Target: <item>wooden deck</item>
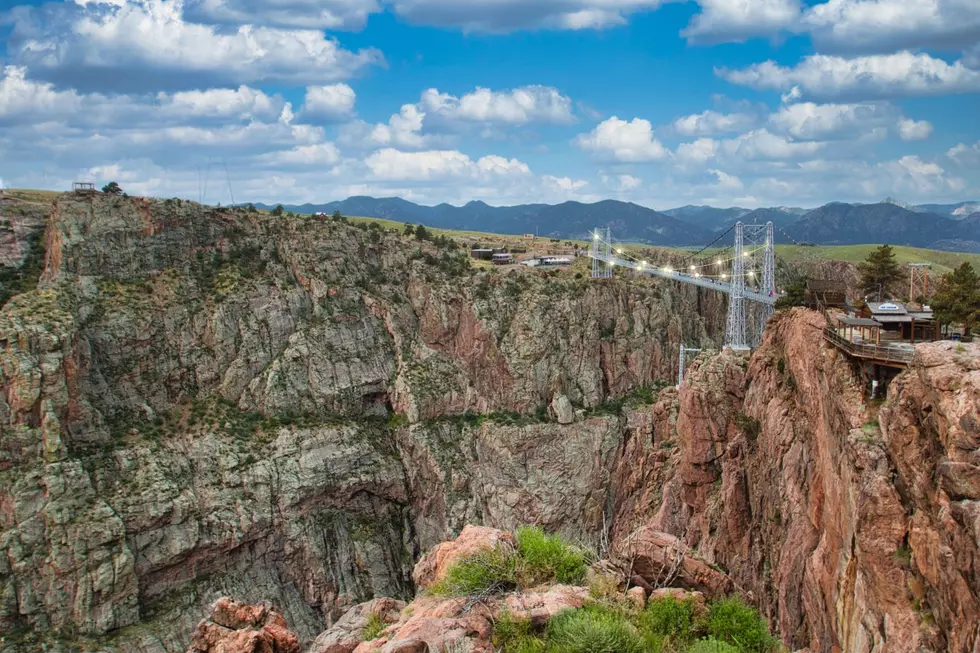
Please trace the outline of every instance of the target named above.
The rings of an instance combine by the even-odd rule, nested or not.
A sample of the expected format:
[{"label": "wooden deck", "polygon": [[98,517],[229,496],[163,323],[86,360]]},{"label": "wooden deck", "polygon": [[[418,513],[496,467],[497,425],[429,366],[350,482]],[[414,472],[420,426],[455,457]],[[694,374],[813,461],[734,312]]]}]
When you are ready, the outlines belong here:
[{"label": "wooden deck", "polygon": [[834,327],[827,327],[824,331],[824,339],[851,357],[869,361],[881,365],[905,369],[911,364],[914,357],[914,350],[900,347],[855,343],[840,335]]}]

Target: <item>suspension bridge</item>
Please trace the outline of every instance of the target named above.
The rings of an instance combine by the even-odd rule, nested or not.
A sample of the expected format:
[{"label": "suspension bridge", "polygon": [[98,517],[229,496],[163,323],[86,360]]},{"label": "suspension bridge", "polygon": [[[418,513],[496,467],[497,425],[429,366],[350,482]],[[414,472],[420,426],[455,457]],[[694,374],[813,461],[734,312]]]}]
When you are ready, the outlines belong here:
[{"label": "suspension bridge", "polygon": [[[633,270],[641,274],[659,277],[727,294],[729,298],[725,344],[727,348],[742,350],[752,349],[759,344],[767,321],[773,314],[776,301],[783,295],[776,290],[775,271],[774,226],[772,222],[762,225],[738,222],[714,241],[686,259],[682,266],[658,266],[633,257],[622,246],[614,244],[610,228],[594,230],[589,256],[593,259],[592,278],[611,278],[616,267]],[[733,243],[708,256],[701,256],[734,231]]]}]

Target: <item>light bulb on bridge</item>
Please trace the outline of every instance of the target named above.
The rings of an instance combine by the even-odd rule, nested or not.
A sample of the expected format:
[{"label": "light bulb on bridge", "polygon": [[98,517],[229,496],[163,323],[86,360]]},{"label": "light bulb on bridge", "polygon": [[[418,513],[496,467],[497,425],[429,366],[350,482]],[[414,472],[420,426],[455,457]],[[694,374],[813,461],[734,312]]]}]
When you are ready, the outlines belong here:
[{"label": "light bulb on bridge", "polygon": [[720,259],[719,258],[716,262],[717,265],[722,265],[722,260]]},{"label": "light bulb on bridge", "polygon": [[754,277],[754,271],[749,271],[748,274],[749,277]]},{"label": "light bulb on bridge", "polygon": [[623,250],[622,249],[618,249],[616,250],[618,254],[622,254],[623,252]]},{"label": "light bulb on bridge", "polygon": [[691,265],[690,268],[690,269],[692,272],[695,271],[696,267],[695,265]]},{"label": "light bulb on bridge", "polygon": [[728,278],[728,275],[726,274],[722,274],[721,277],[723,280]]}]

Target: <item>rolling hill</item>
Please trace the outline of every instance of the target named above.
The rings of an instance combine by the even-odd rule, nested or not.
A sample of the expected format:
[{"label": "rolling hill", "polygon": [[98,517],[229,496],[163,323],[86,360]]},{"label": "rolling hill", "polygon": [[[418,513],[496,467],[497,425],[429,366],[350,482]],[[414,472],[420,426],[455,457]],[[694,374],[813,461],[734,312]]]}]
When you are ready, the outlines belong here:
[{"label": "rolling hill", "polygon": [[[710,242],[736,221],[765,223],[771,221],[777,226],[777,242],[806,242],[821,245],[852,245],[887,242],[891,244],[951,251],[980,252],[980,220],[974,216],[942,215],[892,199],[876,204],[831,203],[809,211],[791,206],[749,210],[737,207],[722,209],[706,206],[687,206],[660,212],[632,203],[610,200],[590,204],[567,202],[558,205],[536,204],[496,207],[477,200],[458,207],[448,204],[424,206],[399,198],[352,197],[342,201],[284,207],[297,213],[340,212],[345,215],[368,217],[420,224],[442,229],[510,234],[535,233],[544,238],[588,239],[594,227],[611,226],[615,240],[662,246],[698,246]],[[946,213],[961,211],[971,203],[935,205]]]},{"label": "rolling hill", "polygon": [[609,225],[617,239],[666,246],[698,245],[710,241],[713,237],[711,230],[636,204],[607,200],[591,204],[568,202],[557,205],[534,204],[504,207],[494,207],[477,200],[460,207],[444,204],[428,207],[397,198],[352,197],[346,200],[319,205],[285,206],[287,210],[299,213],[331,212],[338,211],[345,215],[372,217],[419,224],[444,229],[491,232],[506,234],[535,233],[541,237],[587,239],[595,227]]}]

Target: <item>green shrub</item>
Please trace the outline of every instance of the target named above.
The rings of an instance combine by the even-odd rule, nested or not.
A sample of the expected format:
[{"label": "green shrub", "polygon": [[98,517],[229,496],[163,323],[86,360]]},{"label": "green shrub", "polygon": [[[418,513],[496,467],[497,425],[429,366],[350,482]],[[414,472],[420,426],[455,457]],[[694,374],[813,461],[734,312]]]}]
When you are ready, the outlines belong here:
[{"label": "green shrub", "polygon": [[517,585],[517,557],[511,553],[498,548],[485,550],[458,561],[451,566],[442,580],[431,587],[430,593],[441,596],[471,596],[485,594],[499,594],[515,589]]},{"label": "green shrub", "polygon": [[746,605],[738,598],[733,597],[711,604],[707,620],[707,635],[734,645],[743,653],[766,653],[775,649],[777,642],[769,632],[767,624],[754,609]]},{"label": "green shrub", "polygon": [[692,600],[680,601],[673,597],[667,597],[650,602],[639,618],[639,626],[644,632],[657,638],[663,638],[674,644],[691,642],[695,638],[698,625],[696,621],[695,606]]},{"label": "green shrub", "polygon": [[521,558],[521,572],[523,584],[531,586],[552,580],[566,584],[580,584],[584,582],[587,569],[587,553],[580,548],[568,543],[558,535],[547,535],[538,527],[522,527],[517,529],[518,552]]},{"label": "green shrub", "polygon": [[706,638],[696,642],[691,646],[687,648],[685,653],[740,653],[740,649],[737,647],[720,640],[712,638]]},{"label": "green shrub", "polygon": [[375,640],[379,638],[387,625],[380,615],[374,612],[369,618],[367,623],[362,631],[362,640],[366,642]]},{"label": "green shrub", "polygon": [[550,651],[565,653],[639,653],[644,650],[644,642],[636,628],[622,615],[612,611],[594,607],[588,607],[583,609],[563,611],[550,620],[546,631]]},{"label": "green shrub", "polygon": [[515,619],[509,612],[504,612],[494,625],[493,642],[497,650],[503,653],[544,653],[546,649],[546,644],[544,640],[536,635],[530,620]]}]

